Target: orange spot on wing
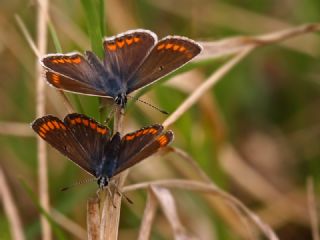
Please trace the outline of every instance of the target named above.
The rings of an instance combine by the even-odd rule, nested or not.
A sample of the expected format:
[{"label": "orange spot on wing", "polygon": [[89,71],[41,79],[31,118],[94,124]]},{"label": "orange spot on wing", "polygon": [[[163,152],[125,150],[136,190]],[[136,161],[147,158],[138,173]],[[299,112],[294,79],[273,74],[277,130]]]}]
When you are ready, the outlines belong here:
[{"label": "orange spot on wing", "polygon": [[50,129],[48,126],[48,125],[45,124],[45,123],[41,125],[43,126],[42,127],[47,131],[51,130]]},{"label": "orange spot on wing", "polygon": [[152,134],[158,133],[157,132],[157,130],[153,128],[152,128],[148,131]]},{"label": "orange spot on wing", "polygon": [[66,127],[63,125],[65,124],[59,123],[60,127],[64,130],[66,130]]},{"label": "orange spot on wing", "polygon": [[97,130],[97,131],[103,135],[107,133],[107,129],[98,127]]},{"label": "orange spot on wing", "polygon": [[46,133],[46,131],[41,125],[39,129],[39,130],[44,133]]},{"label": "orange spot on wing", "polygon": [[55,128],[52,122],[48,122],[47,125],[52,129],[54,129]]},{"label": "orange spot on wing", "polygon": [[108,43],[107,46],[108,50],[113,51],[115,51],[117,47],[115,43]]},{"label": "orange spot on wing", "polygon": [[76,123],[74,119],[71,119],[70,121],[72,125],[75,125]]},{"label": "orange spot on wing", "polygon": [[89,124],[89,120],[87,119],[82,119],[83,124],[86,126],[90,125]]},{"label": "orange spot on wing", "polygon": [[70,63],[72,62],[72,60],[68,58],[65,58],[65,62]]},{"label": "orange spot on wing", "polygon": [[174,45],[173,48],[174,51],[178,50],[180,47],[179,45]]},{"label": "orange spot on wing", "polygon": [[65,62],[64,59],[60,59],[62,58],[58,59],[57,58],[58,63],[64,63]]},{"label": "orange spot on wing", "polygon": [[57,74],[53,74],[52,77],[52,79],[55,84],[59,84],[60,82],[60,78]]},{"label": "orange spot on wing", "polygon": [[165,46],[165,44],[160,44],[157,48],[157,50],[160,50],[164,48]]},{"label": "orange spot on wing", "polygon": [[75,119],[76,124],[77,123],[81,123],[81,117],[80,119],[79,117]]},{"label": "orange spot on wing", "polygon": [[72,62],[76,64],[79,64],[81,62],[81,58],[80,57],[76,57],[72,59]]},{"label": "orange spot on wing", "polygon": [[165,48],[168,49],[172,48],[173,46],[173,44],[169,43],[167,43]]},{"label": "orange spot on wing", "polygon": [[143,133],[143,131],[139,131],[134,135],[137,137],[141,136]]},{"label": "orange spot on wing", "polygon": [[92,122],[90,122],[90,126],[92,129],[96,129],[97,125],[96,123]]},{"label": "orange spot on wing", "polygon": [[133,38],[131,37],[129,37],[125,39],[126,43],[129,45],[131,45],[133,42]]},{"label": "orange spot on wing", "polygon": [[141,40],[140,37],[135,37],[133,38],[134,42],[138,43],[136,42],[139,42]]},{"label": "orange spot on wing", "polygon": [[185,51],[187,49],[183,46],[181,46],[179,50],[181,52]]},{"label": "orange spot on wing", "polygon": [[145,129],[143,132],[143,135],[147,134],[149,131],[149,129]]},{"label": "orange spot on wing", "polygon": [[126,138],[127,141],[129,141],[135,138],[135,136],[133,135],[127,135]]},{"label": "orange spot on wing", "polygon": [[51,62],[56,64],[59,63],[56,59],[52,59]]},{"label": "orange spot on wing", "polygon": [[157,140],[159,143],[161,147],[166,145],[168,142],[168,138],[164,135],[162,136],[160,136]]},{"label": "orange spot on wing", "polygon": [[122,39],[120,39],[116,41],[117,44],[119,48],[122,48],[125,44],[124,40]]},{"label": "orange spot on wing", "polygon": [[52,121],[53,125],[54,123],[55,128],[59,129],[60,127],[57,121]]},{"label": "orange spot on wing", "polygon": [[46,138],[45,137],[46,134],[42,132],[39,132],[39,134],[42,138]]}]

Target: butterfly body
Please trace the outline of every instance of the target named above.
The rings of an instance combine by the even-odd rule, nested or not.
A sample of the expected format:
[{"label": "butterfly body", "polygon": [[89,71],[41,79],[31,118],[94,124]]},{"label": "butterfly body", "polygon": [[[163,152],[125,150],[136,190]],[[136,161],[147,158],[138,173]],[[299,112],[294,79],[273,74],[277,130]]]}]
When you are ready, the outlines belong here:
[{"label": "butterfly body", "polygon": [[63,121],[54,116],[49,115],[36,119],[32,124],[32,128],[38,135],[61,153],[67,157],[73,162],[96,178],[98,183],[99,187],[104,187],[108,186],[109,180],[116,175],[146,158],[155,153],[160,149],[168,145],[173,139],[173,133],[170,131],[163,131],[163,127],[157,124],[137,130],[122,137],[117,132],[111,137],[110,130],[105,126],[100,124],[93,119],[81,114],[74,113],[67,115]]},{"label": "butterfly body", "polygon": [[102,61],[92,52],[86,51],[84,55],[79,53],[59,54],[48,54],[41,59],[41,63],[45,70],[45,78],[50,85],[56,88],[63,90],[82,94],[113,98],[115,102],[123,108],[125,107],[127,100],[127,95],[134,91],[150,84],[182,66],[200,53],[202,47],[194,41],[185,37],[175,36],[169,36],[158,41],[156,34],[147,30],[138,29],[125,32],[114,37],[106,38],[103,43],[104,49],[104,57]]}]

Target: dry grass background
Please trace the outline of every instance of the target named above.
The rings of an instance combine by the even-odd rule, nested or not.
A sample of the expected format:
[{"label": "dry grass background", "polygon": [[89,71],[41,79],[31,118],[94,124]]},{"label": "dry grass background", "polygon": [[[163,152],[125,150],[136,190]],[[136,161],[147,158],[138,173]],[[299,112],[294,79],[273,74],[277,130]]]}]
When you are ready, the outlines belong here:
[{"label": "dry grass background", "polygon": [[89,10],[83,7],[85,1],[101,5],[101,0],[83,1],[31,1],[14,0],[0,2],[0,100],[3,106],[0,110],[1,157],[0,164],[0,198],[2,205],[0,216],[0,239],[103,239],[104,234],[109,239],[186,239],[319,239],[318,214],[320,155],[319,140],[320,70],[318,61],[320,52],[319,23],[307,24],[320,21],[318,0],[298,1],[231,1],[153,0],[125,1],[109,0],[104,2],[104,23],[107,36],[134,28],[148,28],[162,37],[169,34],[185,35],[202,43],[204,50],[192,63],[143,92],[143,99],[170,112],[168,118],[140,103],[130,104],[120,127],[115,121],[115,128],[125,132],[153,123],[161,123],[175,132],[175,140],[172,146],[134,167],[120,178],[120,182],[125,180],[123,190],[134,202],[133,206],[117,198],[118,209],[114,209],[108,200],[99,202],[95,197],[96,184],[80,186],[65,193],[58,190],[84,177],[82,172],[52,149],[36,139],[29,126],[33,119],[48,112],[62,117],[74,108],[98,119],[98,99],[91,97],[79,97],[55,91],[44,84],[36,57],[46,52],[55,52],[58,46],[64,52],[91,49],[90,32],[87,25]]}]

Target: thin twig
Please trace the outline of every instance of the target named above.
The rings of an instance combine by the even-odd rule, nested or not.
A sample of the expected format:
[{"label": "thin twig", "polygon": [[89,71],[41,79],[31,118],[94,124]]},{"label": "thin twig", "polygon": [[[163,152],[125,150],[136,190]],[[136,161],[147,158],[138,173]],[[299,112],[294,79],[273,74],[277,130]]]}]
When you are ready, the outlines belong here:
[{"label": "thin twig", "polygon": [[140,227],[139,233],[138,240],[149,240],[150,238],[152,226],[155,216],[157,208],[158,203],[155,197],[153,192],[149,189],[148,188],[148,192],[146,205],[144,210],[144,214],[141,222]]},{"label": "thin twig", "polygon": [[172,124],[183,114],[195,103],[196,103],[201,96],[208,90],[229,71],[233,67],[253,50],[253,47],[248,47],[242,51],[221,67],[216,71],[201,85],[174,111],[162,124],[165,128]]},{"label": "thin twig", "polygon": [[194,191],[198,191],[205,192],[217,195],[221,197],[237,207],[245,214],[247,215],[252,222],[256,224],[263,233],[271,240],[278,240],[278,238],[272,229],[267,224],[263,223],[259,217],[249,209],[239,200],[233,196],[216,186],[212,184],[204,183],[197,181],[188,180],[172,179],[162,180],[145,182],[126,186],[123,189],[124,192],[132,191],[140,189],[144,189],[153,186],[157,186],[169,188],[179,188]]},{"label": "thin twig", "polygon": [[12,239],[19,240],[23,240],[25,239],[21,222],[15,202],[10,191],[10,187],[9,187],[5,176],[1,166],[0,167],[0,196],[3,203],[3,207],[6,214],[8,218],[11,234]]},{"label": "thin twig", "polygon": [[86,236],[87,233],[86,232],[83,228],[73,221],[58,211],[54,209],[51,209],[51,215],[52,219],[64,229],[69,232],[75,236],[79,239],[83,240],[87,239]]},{"label": "thin twig", "polygon": [[307,180],[307,189],[308,207],[309,213],[311,226],[312,232],[313,240],[318,240],[320,239],[319,234],[319,229],[317,212],[317,208],[315,196],[313,180],[310,176]]},{"label": "thin twig", "polygon": [[[45,142],[38,137],[37,142],[38,150],[37,148],[38,162],[38,170],[39,192],[40,203],[45,212],[50,212],[49,196],[48,189],[48,177],[47,154],[46,149]],[[46,51],[47,41],[47,28],[48,8],[49,4],[47,0],[38,0],[37,27],[37,47],[39,55],[44,55]],[[42,78],[42,68],[39,63],[37,57],[36,64],[37,81],[36,102],[36,113],[37,117],[42,117],[45,113],[45,82]],[[51,240],[51,227],[49,223],[45,217],[41,215],[42,237],[43,240]]]}]

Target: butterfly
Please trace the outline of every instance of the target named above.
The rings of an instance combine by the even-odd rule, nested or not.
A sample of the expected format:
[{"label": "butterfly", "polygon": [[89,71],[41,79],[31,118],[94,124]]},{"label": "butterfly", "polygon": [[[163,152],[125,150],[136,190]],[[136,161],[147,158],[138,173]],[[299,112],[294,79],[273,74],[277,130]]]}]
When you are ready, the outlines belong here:
[{"label": "butterfly", "polygon": [[129,31],[123,33],[109,38],[105,38],[103,42],[104,52],[104,57],[102,61],[91,51],[86,51],[83,55],[76,52],[65,54],[49,54],[44,56],[40,61],[44,69],[45,78],[50,85],[56,88],[67,91],[81,94],[113,98],[115,103],[124,108],[127,102],[127,95],[136,90],[146,86],[152,83],[180,67],[198,55],[202,49],[200,45],[194,41],[185,37],[175,36],[168,36],[158,41],[156,34],[148,30],[138,29]]},{"label": "butterfly", "polygon": [[112,177],[116,175],[155,153],[160,149],[168,145],[173,139],[173,131],[164,131],[163,126],[158,124],[146,127],[125,135],[121,138],[119,131],[112,136],[109,128],[82,114],[73,113],[67,115],[63,121],[53,115],[48,115],[37,119],[31,124],[34,131],[43,139],[62,154],[69,158],[73,162],[91,175],[95,177],[100,188],[106,187]]}]

